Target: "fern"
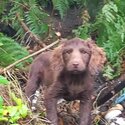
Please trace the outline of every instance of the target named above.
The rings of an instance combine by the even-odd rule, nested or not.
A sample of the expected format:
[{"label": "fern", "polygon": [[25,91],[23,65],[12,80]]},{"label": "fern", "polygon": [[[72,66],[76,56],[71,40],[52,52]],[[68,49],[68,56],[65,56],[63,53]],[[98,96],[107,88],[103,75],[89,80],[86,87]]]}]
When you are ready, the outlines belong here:
[{"label": "fern", "polygon": [[58,10],[61,17],[62,18],[63,18],[69,8],[69,1],[67,0],[52,0],[54,8],[55,9],[57,9]]},{"label": "fern", "polygon": [[[121,71],[121,65],[122,59],[120,55],[121,55],[125,47],[125,28],[124,30],[125,24],[125,15],[121,10],[120,6],[119,6],[114,2],[110,1],[104,5],[102,9],[98,14],[96,17],[95,23],[91,23],[88,25],[89,24],[84,24],[84,26],[80,31],[78,28],[77,33],[78,31],[77,35],[82,36],[89,37],[89,35],[96,31],[98,36],[96,41],[98,45],[103,47],[105,50],[109,61],[108,65],[112,68],[112,72],[109,74],[113,73],[112,74],[110,78],[113,78],[119,75],[120,75]],[[87,35],[85,36],[84,34],[86,33]],[[107,71],[109,70],[104,70]]]},{"label": "fern", "polygon": [[2,15],[5,9],[6,5],[8,1],[6,0],[2,1],[2,0],[0,2],[0,15]]},{"label": "fern", "polygon": [[109,61],[112,66],[114,70],[113,75],[114,77],[118,75],[120,75],[121,67],[121,56],[120,56],[125,45],[125,29],[123,28],[125,25],[125,18],[119,14],[119,9],[117,5],[113,2],[111,1],[105,5],[104,6],[102,9],[102,11],[98,16],[96,22],[93,26],[94,29],[98,29],[98,33],[99,37],[97,40],[97,43],[105,48]]},{"label": "fern", "polygon": [[27,25],[29,26],[31,31],[40,36],[47,36],[45,35],[48,31],[48,26],[45,22],[47,21],[44,19],[47,19],[47,14],[46,14],[43,12],[40,13],[39,11],[41,11],[37,8],[34,8],[33,5],[30,9],[30,11],[28,11],[25,15]]},{"label": "fern", "polygon": [[108,22],[115,22],[113,21],[117,18],[115,18],[115,12],[117,15],[118,10],[117,6],[115,6],[117,5],[112,2],[109,2],[109,4],[106,4],[102,9],[102,13],[105,18]]},{"label": "fern", "polygon": [[[29,55],[28,51],[13,40],[12,39],[2,35],[1,33],[0,36],[0,65],[4,67],[9,65],[22,58]],[[26,63],[30,63],[32,59],[31,58],[29,59],[23,63],[18,63],[20,64],[16,65],[18,68],[23,68],[21,67],[25,66]]]},{"label": "fern", "polygon": [[72,31],[75,35],[75,36],[83,39],[86,39],[91,36],[89,34],[90,25],[91,24],[87,23],[85,24],[84,24],[80,26],[76,29]]},{"label": "fern", "polygon": [[62,20],[66,14],[68,9],[72,6],[79,5],[80,6],[84,6],[84,5],[87,0],[52,0],[53,6],[55,10],[58,10]]},{"label": "fern", "polygon": [[25,33],[21,26],[21,24],[19,24],[19,22],[16,16],[17,12],[19,14],[20,18],[24,21],[31,31],[31,32],[35,32],[34,33],[42,38],[45,38],[48,32],[48,20],[47,22],[48,16],[43,10],[37,3],[37,0],[28,1],[22,0],[17,0],[15,1],[11,1],[12,6],[9,12],[8,13],[8,14],[3,15],[2,20],[4,22],[11,24],[12,26],[17,32],[16,36],[18,36],[18,38],[23,38],[23,37]]}]

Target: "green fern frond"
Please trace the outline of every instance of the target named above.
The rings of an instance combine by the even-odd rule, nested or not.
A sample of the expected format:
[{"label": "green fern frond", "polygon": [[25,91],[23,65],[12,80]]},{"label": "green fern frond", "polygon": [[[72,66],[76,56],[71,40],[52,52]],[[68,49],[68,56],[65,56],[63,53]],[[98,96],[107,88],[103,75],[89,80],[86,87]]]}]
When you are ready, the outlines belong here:
[{"label": "green fern frond", "polygon": [[20,17],[28,27],[31,31],[32,32],[33,32],[37,35],[43,38],[45,38],[48,32],[48,23],[47,21],[48,17],[47,13],[44,12],[37,3],[39,1],[35,0],[30,0],[32,1],[28,0],[29,1],[21,0],[17,0],[15,1],[11,1],[12,6],[10,10],[7,14],[3,15],[2,20],[2,21],[10,24],[11,22],[12,27],[17,31],[16,36],[18,36],[18,38],[23,38],[23,37],[25,33],[23,28],[22,30],[22,27],[17,18],[16,15],[18,13]]},{"label": "green fern frond", "polygon": [[47,34],[48,31],[48,26],[46,22],[46,20],[48,17],[49,16],[45,13],[40,11],[40,9],[35,7],[31,7],[29,11],[25,14],[26,22],[26,23],[29,27],[31,31],[40,36],[44,36],[46,32]]},{"label": "green fern frond", "polygon": [[83,6],[85,5],[87,0],[52,0],[53,6],[55,10],[58,10],[61,18],[62,20],[66,14],[68,9],[72,6],[78,5],[82,7]]},{"label": "green fern frond", "polygon": [[114,14],[118,12],[118,8],[117,7],[115,3],[114,5],[114,3],[110,1],[109,3],[105,5],[102,9],[102,13],[107,21],[110,22],[112,22],[116,19]]},{"label": "green fern frond", "polygon": [[7,5],[8,0],[1,0],[0,3],[0,16],[2,14],[5,9],[6,3]]},{"label": "green fern frond", "polygon": [[[29,55],[28,51],[13,40],[12,39],[7,37],[0,34],[0,65],[4,67],[5,67],[24,57]],[[15,65],[19,68],[22,68],[24,65],[24,63],[29,63],[33,60],[31,58],[22,63],[20,63],[17,65]]]},{"label": "green fern frond", "polygon": [[[125,7],[125,3],[121,8],[120,4],[121,5],[120,1],[124,2],[121,0],[118,2],[108,1],[102,8],[98,13],[98,14],[94,23],[85,24],[85,26],[84,27],[80,27],[76,30],[75,34],[79,36],[80,37],[84,37],[85,39],[85,33],[88,36],[93,33],[95,33],[96,41],[98,45],[104,48],[107,55],[108,63],[108,65],[112,67],[113,71],[108,74],[106,72],[107,71],[109,71],[109,69],[106,69],[105,71],[106,74],[111,76],[110,78],[113,78],[120,75],[121,71],[121,68],[122,56],[119,55],[123,55],[123,51],[125,48],[125,14],[123,10],[124,9],[123,6]],[[87,27],[87,31],[86,29]]]},{"label": "green fern frond", "polygon": [[65,15],[70,6],[69,5],[69,1],[67,0],[52,0],[54,8],[54,9],[58,10],[61,17],[63,20],[63,18]]}]

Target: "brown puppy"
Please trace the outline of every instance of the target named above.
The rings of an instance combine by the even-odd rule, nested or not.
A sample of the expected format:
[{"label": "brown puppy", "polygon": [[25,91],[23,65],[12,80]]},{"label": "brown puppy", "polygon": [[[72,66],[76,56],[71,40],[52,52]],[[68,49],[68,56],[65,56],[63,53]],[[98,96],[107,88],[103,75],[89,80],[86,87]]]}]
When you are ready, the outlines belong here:
[{"label": "brown puppy", "polygon": [[56,48],[52,51],[46,52],[41,54],[36,58],[32,64],[29,76],[29,80],[27,85],[26,88],[26,93],[28,97],[35,93],[35,92],[41,84],[43,87],[44,85],[48,87],[44,95],[45,97],[45,105],[47,113],[47,117],[52,123],[52,125],[58,125],[57,110],[57,103],[58,99],[63,98],[66,100],[70,101],[75,100],[80,100],[80,125],[89,125],[91,124],[90,120],[91,104],[91,96],[93,88],[94,77],[102,68],[106,60],[105,54],[102,48],[100,48],[95,44],[91,41],[85,41],[81,39],[75,38],[63,42]]}]

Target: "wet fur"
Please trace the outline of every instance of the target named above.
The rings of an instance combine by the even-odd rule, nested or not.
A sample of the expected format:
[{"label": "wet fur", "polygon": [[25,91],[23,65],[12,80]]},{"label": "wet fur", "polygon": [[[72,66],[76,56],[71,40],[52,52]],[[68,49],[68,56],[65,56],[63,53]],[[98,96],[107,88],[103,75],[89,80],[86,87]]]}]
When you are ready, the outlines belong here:
[{"label": "wet fur", "polygon": [[44,93],[45,99],[44,101],[45,105],[47,114],[47,118],[51,121],[53,125],[58,125],[57,110],[57,103],[58,99],[63,98],[69,101],[76,100],[80,100],[80,125],[91,125],[90,121],[91,117],[90,115],[91,109],[91,97],[93,89],[94,78],[96,74],[97,73],[102,69],[104,64],[106,60],[105,53],[102,48],[98,47],[93,41],[85,41],[81,39],[77,38],[76,38],[64,41],[57,47],[54,50],[40,54],[34,61],[31,66],[28,83],[26,87],[26,95],[29,97],[34,94],[37,89],[38,89],[40,85],[46,86],[47,88],[45,94]]}]

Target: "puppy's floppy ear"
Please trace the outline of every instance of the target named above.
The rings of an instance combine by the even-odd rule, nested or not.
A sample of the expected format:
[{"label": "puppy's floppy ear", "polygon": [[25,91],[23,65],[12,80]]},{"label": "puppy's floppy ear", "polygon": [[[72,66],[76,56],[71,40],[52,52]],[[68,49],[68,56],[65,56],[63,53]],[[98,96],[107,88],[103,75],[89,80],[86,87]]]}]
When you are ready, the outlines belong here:
[{"label": "puppy's floppy ear", "polygon": [[61,42],[58,47],[55,48],[52,53],[51,60],[51,66],[54,71],[58,71],[59,72],[63,69],[64,65],[64,63],[62,55],[63,47],[63,43]]},{"label": "puppy's floppy ear", "polygon": [[106,54],[103,49],[103,48],[97,46],[94,41],[90,40],[86,42],[88,42],[88,45],[91,51],[91,55],[88,67],[91,74],[94,75],[98,74],[103,68],[106,61]]}]

